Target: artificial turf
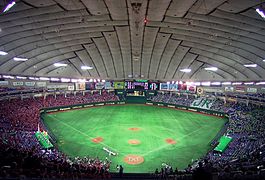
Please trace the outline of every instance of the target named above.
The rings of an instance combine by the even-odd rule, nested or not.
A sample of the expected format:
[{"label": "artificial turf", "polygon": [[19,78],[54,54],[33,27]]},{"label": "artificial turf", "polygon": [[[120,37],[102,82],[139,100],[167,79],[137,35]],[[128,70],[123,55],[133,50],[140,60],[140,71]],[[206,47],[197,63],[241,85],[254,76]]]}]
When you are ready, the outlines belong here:
[{"label": "artificial turf", "polygon": [[[73,157],[77,156],[81,157],[85,156],[98,157],[103,160],[107,157],[112,160],[111,171],[116,173],[116,165],[123,165],[125,173],[145,173],[154,172],[155,169],[161,167],[163,162],[179,169],[183,169],[194,160],[204,156],[210,149],[210,143],[225,123],[226,119],[191,112],[187,112],[170,108],[162,108],[157,106],[137,105],[116,105],[114,106],[104,106],[46,114],[44,117],[44,121],[49,130],[56,136],[58,148],[68,155]],[[124,158],[128,155],[136,155],[141,156],[145,159],[143,163],[135,165],[125,163]],[[103,150],[103,146],[119,154],[116,156],[110,156]],[[128,140],[138,140],[139,144],[129,144]],[[102,142],[94,142],[95,138],[103,138]],[[138,130],[129,128],[139,128]]]}]

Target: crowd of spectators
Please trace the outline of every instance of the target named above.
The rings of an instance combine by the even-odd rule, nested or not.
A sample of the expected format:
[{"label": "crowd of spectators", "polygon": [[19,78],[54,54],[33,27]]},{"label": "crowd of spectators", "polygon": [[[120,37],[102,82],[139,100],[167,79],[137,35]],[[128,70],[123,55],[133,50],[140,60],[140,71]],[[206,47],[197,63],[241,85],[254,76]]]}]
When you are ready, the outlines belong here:
[{"label": "crowd of spectators", "polygon": [[151,100],[151,101],[156,102],[162,102],[170,104],[174,104],[186,106],[190,106],[193,101],[194,101],[195,97],[194,95],[184,94],[167,93],[158,93],[157,95],[152,97]]},{"label": "crowd of spectators", "polygon": [[109,177],[109,170],[110,162],[107,160],[102,161],[97,158],[88,157],[71,159],[60,152],[57,149],[45,150],[40,146],[34,135],[38,128],[39,120],[40,116],[38,111],[42,108],[58,106],[66,106],[70,105],[96,102],[115,101],[120,99],[112,92],[102,91],[101,93],[97,92],[92,93],[90,92],[84,93],[51,95],[44,97],[34,97],[24,99],[18,98],[0,101],[0,164],[0,177],[5,178],[21,178],[25,177],[50,178],[77,178],[87,178],[94,177],[105,178]]},{"label": "crowd of spectators", "polygon": [[[95,102],[112,101],[116,101],[120,99],[112,92],[103,91],[103,92],[67,94],[54,94],[43,97],[28,98],[24,99],[18,98],[0,101],[0,166],[0,177],[7,178],[16,177],[21,178],[26,177],[49,178],[73,178],[77,179],[94,177],[101,178],[105,178],[110,177],[108,169],[111,163],[107,160],[101,160],[89,157],[73,159],[64,155],[56,149],[47,150],[43,150],[34,136],[34,133],[37,129],[39,121],[39,110],[44,107],[63,106]],[[234,139],[226,150],[221,154],[211,150],[206,156],[187,167],[184,171],[180,171],[169,166],[165,166],[155,172],[155,177],[160,178],[167,178],[171,177],[181,179],[212,179],[214,175],[219,179],[262,179],[265,175],[264,165],[265,159],[265,120],[265,114],[264,107],[256,105],[251,103],[247,104],[234,101],[229,101],[225,102],[221,99],[216,99],[210,109],[223,112],[229,115],[229,122],[227,127],[226,134]],[[196,98],[196,95],[186,94],[160,93],[150,99],[154,102],[161,102],[186,106],[190,106]]]},{"label": "crowd of spectators", "polygon": [[[225,134],[233,138],[233,140],[229,145],[229,146],[223,153],[219,153],[212,150],[204,157],[192,166],[190,166],[182,173],[170,173],[166,175],[173,175],[183,179],[200,179],[204,177],[203,179],[212,179],[213,174],[220,179],[263,179],[265,174],[265,149],[264,151],[265,143],[265,107],[249,103],[248,104],[234,101],[229,101],[225,102],[221,99],[216,99],[210,109],[217,111],[226,113],[229,117],[229,122]],[[153,102],[159,102],[190,106],[194,100],[194,96],[182,96],[166,93],[168,94],[159,94],[152,99]],[[161,176],[165,170],[158,172]]]}]

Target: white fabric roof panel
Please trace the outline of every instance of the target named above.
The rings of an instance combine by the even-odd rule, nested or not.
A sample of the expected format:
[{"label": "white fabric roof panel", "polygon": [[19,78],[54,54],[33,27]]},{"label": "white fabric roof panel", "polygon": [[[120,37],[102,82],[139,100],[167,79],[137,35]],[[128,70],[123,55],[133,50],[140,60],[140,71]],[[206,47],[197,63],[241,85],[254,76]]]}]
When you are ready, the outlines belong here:
[{"label": "white fabric roof panel", "polygon": [[[265,74],[265,20],[256,13],[255,8],[259,7],[265,11],[265,0],[151,0],[52,0],[17,0],[15,6],[9,11],[0,15],[0,50],[8,52],[8,56],[0,56],[0,74],[10,74],[71,77],[75,78],[112,79],[120,79],[141,78],[157,80],[199,80],[226,81],[233,80],[239,81],[244,80],[265,80]],[[66,68],[58,68],[52,65],[56,62],[69,63]],[[24,57],[30,59],[25,62],[14,62],[12,57]],[[220,70],[214,72],[205,71],[204,67],[215,66]],[[257,63],[257,68],[246,68],[243,64]],[[180,72],[180,68],[192,68],[191,73]],[[81,70],[82,65],[93,66],[92,70]],[[0,9],[4,8],[6,2],[0,2]]]}]

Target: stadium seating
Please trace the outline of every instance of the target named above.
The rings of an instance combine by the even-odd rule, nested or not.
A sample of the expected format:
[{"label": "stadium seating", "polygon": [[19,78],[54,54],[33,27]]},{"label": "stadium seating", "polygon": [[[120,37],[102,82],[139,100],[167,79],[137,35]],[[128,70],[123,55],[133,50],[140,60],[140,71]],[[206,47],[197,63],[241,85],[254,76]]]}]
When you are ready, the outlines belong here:
[{"label": "stadium seating", "polygon": [[[43,178],[105,178],[110,177],[109,172],[110,161],[106,160],[101,160],[89,157],[80,159],[78,157],[74,159],[67,157],[56,149],[47,150],[43,150],[34,135],[38,127],[39,119],[39,110],[44,107],[62,106],[94,102],[115,101],[119,99],[113,92],[109,93],[105,91],[102,93],[86,93],[50,95],[45,98],[41,97],[29,98],[23,99],[19,98],[0,101],[0,135],[1,139],[0,143],[1,147],[0,151],[0,177],[5,178],[11,177],[20,178],[26,177]],[[175,167],[166,166],[158,167],[160,170],[152,175],[153,178],[164,177],[168,178],[189,179],[197,179],[203,177],[206,179],[216,178],[221,179],[262,179],[264,175],[265,149],[264,151],[265,141],[265,114],[264,107],[258,106],[254,104],[250,104],[231,102],[225,102],[216,98],[210,109],[223,112],[229,114],[229,123],[225,134],[233,138],[228,148],[222,154],[211,151],[201,159],[195,160],[194,164],[189,165],[185,170],[180,171]],[[190,106],[197,97],[191,94],[181,94],[159,93],[148,100],[155,102],[161,102],[181,105]]]},{"label": "stadium seating", "polygon": [[0,144],[1,147],[0,152],[0,177],[5,178],[13,177],[20,178],[26,177],[49,178],[83,178],[100,177],[104,178],[109,177],[109,169],[110,163],[107,159],[103,161],[96,158],[89,157],[80,159],[81,158],[70,159],[55,149],[51,150],[43,150],[34,136],[34,132],[37,131],[39,120],[39,110],[44,107],[63,106],[77,104],[96,102],[113,101],[119,100],[117,96],[113,93],[108,93],[104,91],[100,94],[98,92],[94,93],[78,94],[58,95],[56,96],[52,95],[48,96],[44,99],[43,97],[23,99],[15,99],[0,101],[0,135],[1,139]]}]

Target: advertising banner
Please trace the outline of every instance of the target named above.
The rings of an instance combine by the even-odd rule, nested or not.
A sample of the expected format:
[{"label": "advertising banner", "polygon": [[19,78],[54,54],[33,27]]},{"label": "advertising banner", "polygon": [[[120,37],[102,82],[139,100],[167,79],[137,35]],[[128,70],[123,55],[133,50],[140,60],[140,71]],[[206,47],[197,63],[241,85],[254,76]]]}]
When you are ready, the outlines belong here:
[{"label": "advertising banner", "polygon": [[75,83],[75,87],[77,87],[74,89],[79,90],[86,90],[86,86],[85,82],[77,82],[79,83]]},{"label": "advertising banner", "polygon": [[25,82],[25,86],[30,86],[31,87],[35,86],[36,82]]},{"label": "advertising banner", "polygon": [[226,86],[228,87],[225,87],[225,91],[228,92],[233,92],[234,91],[234,87],[230,86]]},{"label": "advertising banner", "polygon": [[114,82],[114,89],[124,89],[125,87],[125,82]]},{"label": "advertising banner", "polygon": [[105,89],[114,89],[113,82],[107,81],[105,83]]},{"label": "advertising banner", "polygon": [[257,88],[248,87],[247,90],[247,92],[252,93],[257,93]]},{"label": "advertising banner", "polygon": [[22,82],[13,82],[13,86],[23,86],[24,83]]},{"label": "advertising banner", "polygon": [[37,87],[46,87],[47,83],[45,82],[37,82]]},{"label": "advertising banner", "polygon": [[169,84],[165,83],[160,83],[160,90],[169,90]]},{"label": "advertising banner", "polygon": [[5,86],[9,84],[9,82],[7,81],[0,81],[0,86]]},{"label": "advertising banner", "polygon": [[236,92],[245,92],[245,87],[243,86],[236,86],[235,89]]},{"label": "advertising banner", "polygon": [[103,82],[98,82],[96,83],[95,84],[95,89],[104,89],[105,85],[105,83]]},{"label": "advertising banner", "polygon": [[178,91],[178,84],[169,84],[169,90],[172,91]]},{"label": "advertising banner", "polygon": [[74,85],[68,85],[68,90],[70,91],[74,91]]}]

